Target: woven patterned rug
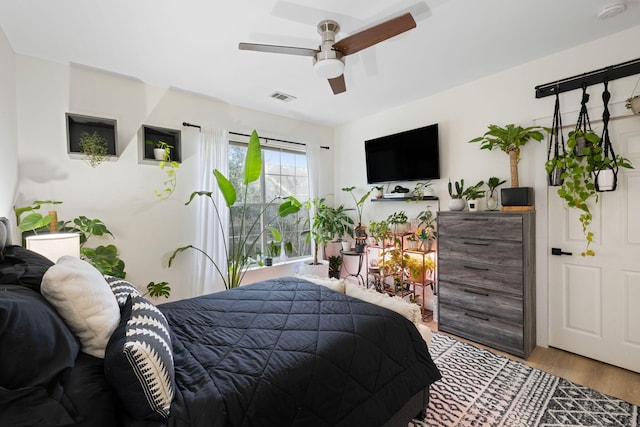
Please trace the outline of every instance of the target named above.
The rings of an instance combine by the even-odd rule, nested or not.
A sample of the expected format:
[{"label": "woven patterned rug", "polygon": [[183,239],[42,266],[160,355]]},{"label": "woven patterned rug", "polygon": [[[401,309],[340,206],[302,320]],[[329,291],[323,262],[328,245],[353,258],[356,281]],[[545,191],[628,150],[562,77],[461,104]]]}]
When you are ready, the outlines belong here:
[{"label": "woven patterned rug", "polygon": [[509,427],[532,426],[627,426],[640,427],[640,414],[637,406],[576,384],[512,360],[455,340],[445,335],[434,334],[430,352],[444,378],[432,385],[426,419],[422,422],[415,420],[408,427],[436,427],[499,426]]}]

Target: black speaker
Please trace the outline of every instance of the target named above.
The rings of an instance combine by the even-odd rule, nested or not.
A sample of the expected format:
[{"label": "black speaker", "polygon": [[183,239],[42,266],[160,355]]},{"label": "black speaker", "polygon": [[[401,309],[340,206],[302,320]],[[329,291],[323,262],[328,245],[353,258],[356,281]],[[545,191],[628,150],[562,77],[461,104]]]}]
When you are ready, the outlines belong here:
[{"label": "black speaker", "polygon": [[501,189],[501,201],[503,206],[534,206],[534,189],[531,187],[516,187],[512,188],[505,188]]}]

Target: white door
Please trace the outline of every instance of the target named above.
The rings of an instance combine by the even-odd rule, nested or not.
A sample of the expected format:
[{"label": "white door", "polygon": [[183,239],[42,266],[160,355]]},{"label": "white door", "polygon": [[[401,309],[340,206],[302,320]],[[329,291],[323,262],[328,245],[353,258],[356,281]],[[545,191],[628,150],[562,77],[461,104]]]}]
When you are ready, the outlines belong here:
[{"label": "white door", "polygon": [[[636,169],[620,169],[617,191],[600,193],[600,201],[592,211],[594,217],[591,228],[595,235],[591,247],[595,252],[595,257],[583,257],[579,254],[585,249],[586,241],[575,209],[565,209],[563,201],[556,193],[557,187],[548,187],[549,197],[549,345],[640,373],[640,116],[630,117],[610,122],[610,135],[615,152],[629,158]],[[552,255],[552,248],[558,248],[573,255]]]}]

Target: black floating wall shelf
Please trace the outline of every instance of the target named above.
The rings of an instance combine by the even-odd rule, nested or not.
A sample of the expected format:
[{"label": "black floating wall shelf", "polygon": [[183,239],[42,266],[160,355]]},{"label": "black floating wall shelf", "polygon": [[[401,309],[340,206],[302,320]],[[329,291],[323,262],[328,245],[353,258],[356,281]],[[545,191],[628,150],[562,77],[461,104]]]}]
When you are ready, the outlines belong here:
[{"label": "black floating wall shelf", "polygon": [[637,74],[640,74],[640,58],[582,74],[541,85],[535,87],[535,94],[536,98],[540,98],[581,88],[585,84],[589,86],[602,83],[606,80],[613,80]]}]

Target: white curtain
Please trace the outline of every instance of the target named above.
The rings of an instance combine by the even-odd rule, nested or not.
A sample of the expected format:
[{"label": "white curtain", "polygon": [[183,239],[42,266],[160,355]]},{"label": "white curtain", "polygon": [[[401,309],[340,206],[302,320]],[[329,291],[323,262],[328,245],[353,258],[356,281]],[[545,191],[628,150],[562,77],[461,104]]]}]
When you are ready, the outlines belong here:
[{"label": "white curtain", "polygon": [[[319,179],[320,147],[307,144],[306,151],[309,184],[309,199],[312,200],[319,196]],[[313,207],[309,211],[310,221],[312,221],[315,214]],[[311,244],[312,256],[314,253],[315,245]]]},{"label": "white curtain", "polygon": [[[200,135],[199,166],[199,190],[204,191],[211,191],[220,216],[220,222],[210,199],[206,197],[198,197],[197,233],[195,246],[201,249],[212,258],[224,274],[226,270],[225,242],[229,223],[229,211],[217,185],[213,170],[218,169],[223,175],[228,176],[228,134],[226,130],[213,130],[203,129]],[[224,290],[224,284],[214,265],[204,256],[199,253],[196,257],[196,268],[194,291],[195,296]]]}]

